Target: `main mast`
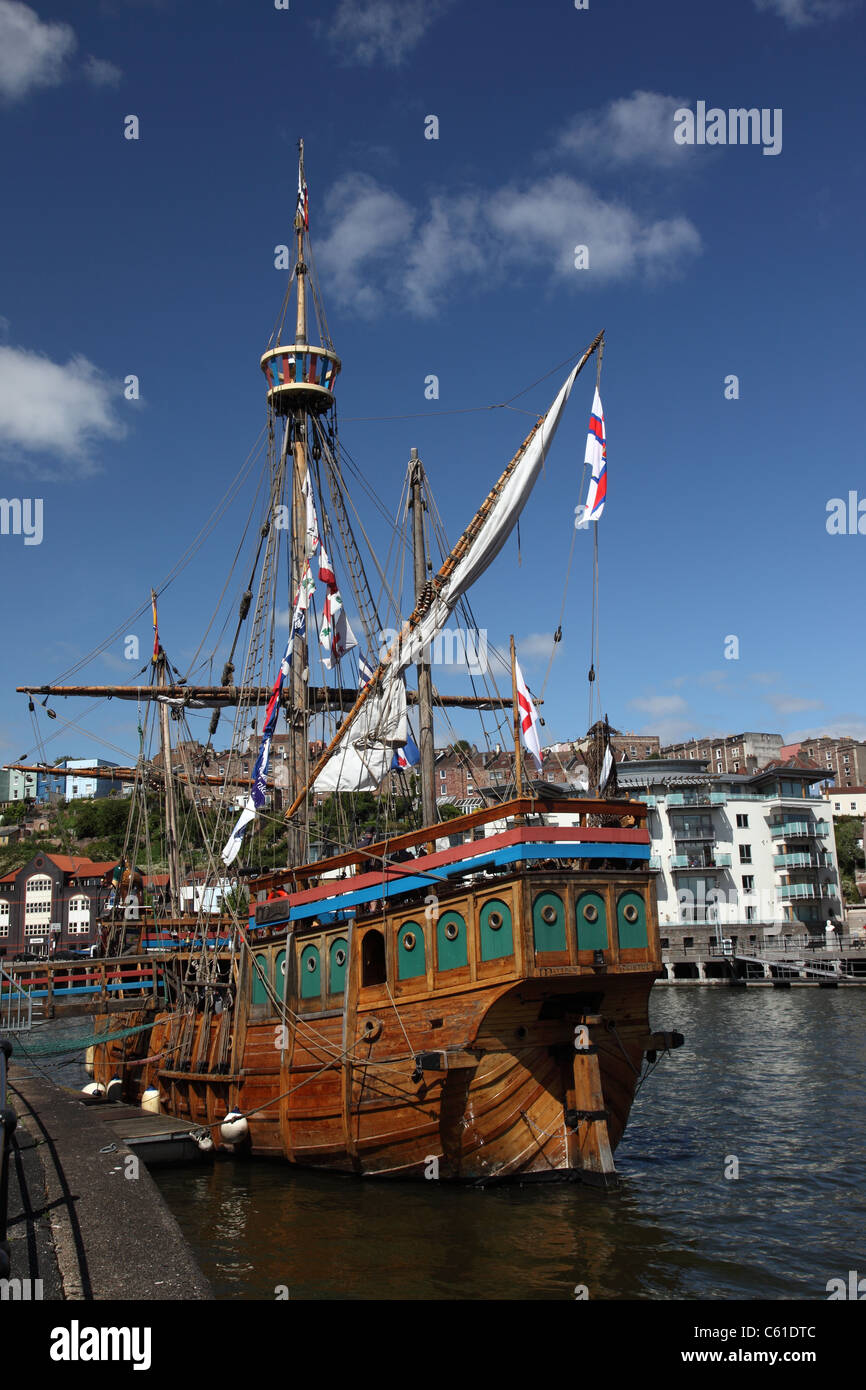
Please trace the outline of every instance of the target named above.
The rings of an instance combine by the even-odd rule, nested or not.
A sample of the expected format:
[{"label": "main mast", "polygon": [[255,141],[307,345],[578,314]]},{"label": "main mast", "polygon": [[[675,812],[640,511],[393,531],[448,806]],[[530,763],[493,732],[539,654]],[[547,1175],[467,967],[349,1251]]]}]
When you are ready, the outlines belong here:
[{"label": "main mast", "polygon": [[[333,350],[323,315],[317,314],[320,345],[309,343],[308,306],[309,263],[306,253],[309,229],[308,198],[304,167],[303,141],[299,142],[298,198],[294,223],[296,257],[275,342],[263,355],[260,362],[268,384],[269,434],[276,452],[277,440],[282,440],[281,464],[291,451],[290,612],[299,589],[306,561],[310,558],[310,540],[307,527],[307,497],[313,497],[313,481],[310,471],[311,418],[333,413],[334,407],[333,385],[342,363]],[[308,648],[306,634],[296,633],[292,652],[290,696],[288,714],[290,734],[288,768],[289,801],[294,801],[306,785],[308,770]],[[288,827],[288,863],[300,863],[307,855],[308,826],[293,820]],[[293,282],[297,292],[293,340],[285,344],[281,340]],[[275,473],[275,493],[280,485],[279,467]],[[311,284],[314,303],[318,309],[317,289]]]}]

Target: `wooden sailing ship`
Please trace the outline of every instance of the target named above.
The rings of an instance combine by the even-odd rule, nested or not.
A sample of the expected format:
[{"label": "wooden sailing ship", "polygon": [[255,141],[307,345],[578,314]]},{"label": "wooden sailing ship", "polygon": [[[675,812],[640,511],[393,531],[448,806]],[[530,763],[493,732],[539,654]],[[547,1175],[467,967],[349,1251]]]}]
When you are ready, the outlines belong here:
[{"label": "wooden sailing ship", "polygon": [[[343,685],[336,582],[327,586],[334,633],[329,662],[340,683],[310,686],[307,618],[312,555],[320,545],[319,576],[331,575],[334,535],[324,519],[325,474],[353,580],[362,579],[339,484],[334,393],[340,367],[310,273],[308,207],[301,149],[295,256],[281,322],[264,356],[271,454],[269,516],[284,500],[289,517],[290,594],[295,598],[291,633],[276,683],[265,684],[267,614],[278,598],[278,528],[263,526],[260,578],[246,605],[253,622],[243,679],[236,687],[230,658],[219,687],[186,686],[153,651],[166,747],[170,701],[211,705],[217,711],[230,705],[264,713],[264,735],[248,801],[221,855],[230,865],[265,802],[270,738],[278,710],[285,710],[291,734],[285,789],[288,865],[249,877],[249,913],[201,925],[193,940],[161,955],[162,995],[158,1003],[131,998],[127,1013],[104,1015],[93,1067],[97,1083],[121,1078],[127,1096],[200,1124],[203,1144],[366,1175],[477,1181],[576,1178],[604,1183],[614,1180],[613,1155],[645,1067],[679,1038],[650,1031],[647,1001],[662,967],[646,810],[640,803],[555,789],[524,777],[515,699],[515,783],[509,793],[468,814],[440,822],[435,796],[430,642],[511,533],[541,467],[575,378],[603,341],[600,334],[573,368],[549,411],[534,426],[435,575],[429,566],[424,534],[425,476],[414,451],[406,482],[413,531],[415,607],[389,648],[349,687]],[[311,853],[310,810],[319,798],[377,786],[407,741],[405,673],[418,672],[418,826],[323,856]],[[338,723],[317,760],[311,759],[308,720],[321,705],[329,706]],[[379,625],[368,587],[355,585],[361,619],[371,643]],[[468,703],[500,709],[513,701],[495,694]],[[292,290],[297,296],[293,330],[281,340]],[[319,343],[309,341],[310,300],[316,307]],[[169,896],[179,902],[176,852]],[[165,820],[177,851],[177,825],[169,810]],[[168,758],[163,767],[169,796],[173,771]]]}]

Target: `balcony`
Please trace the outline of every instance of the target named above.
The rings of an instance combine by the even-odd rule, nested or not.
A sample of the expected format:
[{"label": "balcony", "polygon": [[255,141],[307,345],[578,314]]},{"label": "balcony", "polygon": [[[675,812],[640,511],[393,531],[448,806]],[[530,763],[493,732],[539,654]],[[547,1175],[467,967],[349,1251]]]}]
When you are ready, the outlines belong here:
[{"label": "balcony", "polygon": [[797,853],[782,853],[773,855],[773,862],[774,868],[782,870],[800,868],[832,868],[832,862],[829,856],[824,854],[812,854],[805,852]]},{"label": "balcony", "polygon": [[652,870],[661,870],[661,856],[658,854],[651,854],[649,860],[649,868]]},{"label": "balcony", "polygon": [[675,841],[699,841],[714,842],[716,838],[716,832],[712,827],[702,828],[686,828],[673,825],[673,837]]},{"label": "balcony", "polygon": [[688,854],[675,854],[671,856],[671,869],[675,871],[686,870],[694,870],[703,871],[708,869],[727,868],[731,865],[731,854],[710,851]]},{"label": "balcony", "polygon": [[667,799],[668,807],[681,807],[692,806],[696,807],[724,805],[728,798],[725,792],[707,790],[681,793],[669,793]]},{"label": "balcony", "polygon": [[811,838],[818,838],[826,836],[829,831],[829,824],[824,821],[789,821],[771,826],[772,839]]},{"label": "balcony", "polygon": [[805,883],[794,883],[780,886],[776,890],[776,895],[781,899],[808,899],[817,900],[837,897],[835,885],[821,885]]}]

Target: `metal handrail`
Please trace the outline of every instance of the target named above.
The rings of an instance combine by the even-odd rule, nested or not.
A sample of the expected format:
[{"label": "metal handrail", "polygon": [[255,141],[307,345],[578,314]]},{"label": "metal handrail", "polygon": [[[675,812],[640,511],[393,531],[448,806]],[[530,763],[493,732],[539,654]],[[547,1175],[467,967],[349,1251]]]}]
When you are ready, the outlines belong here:
[{"label": "metal handrail", "polygon": [[11,1145],[11,1137],[17,1125],[17,1117],[15,1111],[7,1106],[7,1062],[12,1053],[12,1044],[7,1040],[0,1037],[0,1278],[7,1279],[10,1269],[10,1250],[7,1238],[9,1164],[8,1156]]},{"label": "metal handrail", "polygon": [[22,987],[21,983],[0,966],[0,1028],[5,1032],[14,1032],[29,1031],[32,1025],[32,1000],[31,993]]}]

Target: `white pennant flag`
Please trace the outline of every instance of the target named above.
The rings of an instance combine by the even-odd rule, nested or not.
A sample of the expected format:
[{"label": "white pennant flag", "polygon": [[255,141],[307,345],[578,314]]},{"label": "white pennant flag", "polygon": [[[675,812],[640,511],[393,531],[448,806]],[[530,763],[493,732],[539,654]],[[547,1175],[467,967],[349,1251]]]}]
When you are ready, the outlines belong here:
[{"label": "white pennant flag", "polygon": [[338,662],[347,651],[357,646],[357,641],[348,622],[339,590],[335,588],[330,588],[325,602],[322,623],[320,631],[320,644],[328,654],[322,658],[323,663],[330,671],[334,662]]},{"label": "white pennant flag", "polygon": [[608,743],[604,756],[599,782],[599,792],[603,792],[610,778],[614,763],[613,754],[610,746]]},{"label": "white pennant flag", "polygon": [[306,543],[308,556],[314,554],[319,544],[320,537],[309,469],[305,475],[302,490],[306,506]]},{"label": "white pennant flag", "polygon": [[519,665],[515,659],[515,668],[517,691],[518,712],[525,746],[537,764],[539,771],[542,766],[542,760],[540,744],[538,733],[538,716],[536,708],[522,675]]}]

